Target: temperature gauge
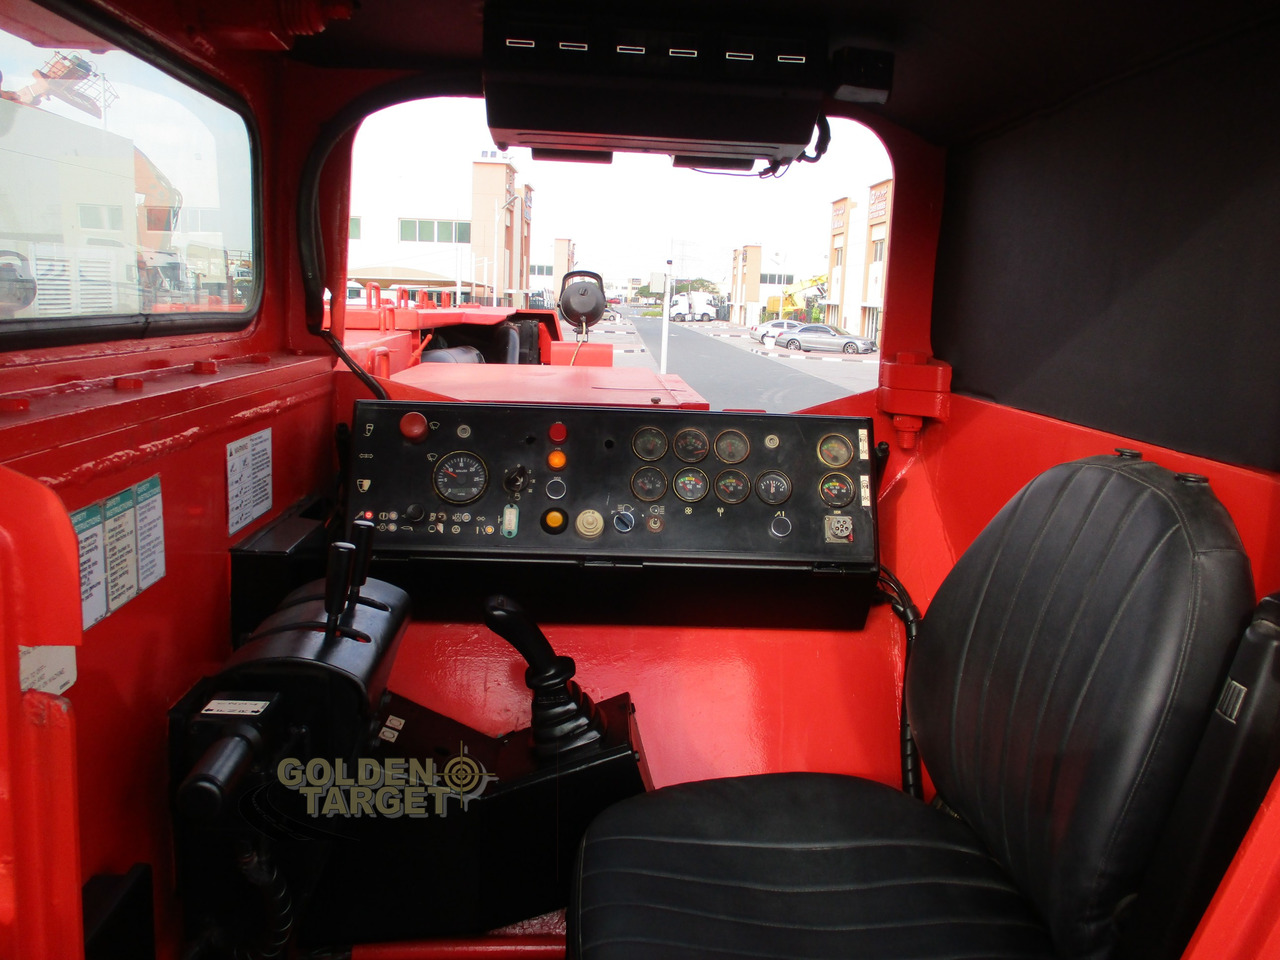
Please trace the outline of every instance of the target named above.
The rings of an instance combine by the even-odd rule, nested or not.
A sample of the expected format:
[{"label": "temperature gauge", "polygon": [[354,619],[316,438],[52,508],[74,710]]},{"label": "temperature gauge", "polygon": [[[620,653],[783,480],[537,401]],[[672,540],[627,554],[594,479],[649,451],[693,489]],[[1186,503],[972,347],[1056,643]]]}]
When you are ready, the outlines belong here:
[{"label": "temperature gauge", "polygon": [[731,429],[720,432],[715,441],[715,449],[717,457],[723,462],[731,464],[739,463],[746,459],[750,451],[750,444],[748,438],[740,430]]},{"label": "temperature gauge", "polygon": [[651,426],[647,426],[639,429],[633,436],[632,445],[633,452],[642,460],[653,461],[660,459],[666,453],[668,446],[668,440],[665,434],[661,429]]},{"label": "temperature gauge", "polygon": [[821,460],[829,466],[838,468],[847,465],[853,458],[854,450],[852,442],[841,434],[830,434],[822,438],[818,446],[818,454]]},{"label": "temperature gauge", "polygon": [[447,455],[438,462],[433,473],[433,484],[440,498],[452,504],[466,504],[478,499],[484,492],[487,486],[488,478],[484,462],[477,456],[468,452],[455,452]]},{"label": "temperature gauge", "polygon": [[848,476],[842,473],[832,473],[825,476],[821,481],[819,487],[820,497],[825,504],[837,508],[846,506],[853,501],[855,490],[854,485]]},{"label": "temperature gauge", "polygon": [[766,504],[775,505],[783,503],[790,497],[792,488],[790,479],[780,471],[771,470],[763,473],[756,479],[755,488],[757,494]]},{"label": "temperature gauge", "polygon": [[695,468],[689,468],[677,473],[673,480],[673,490],[679,498],[687,502],[697,502],[707,495],[709,487],[708,478],[702,470]]},{"label": "temperature gauge", "polygon": [[694,428],[685,428],[674,435],[673,445],[676,456],[683,461],[689,463],[696,463],[705,458],[709,452],[710,444],[707,435],[701,430]]},{"label": "temperature gauge", "polygon": [[642,501],[650,502],[658,500],[665,494],[667,487],[667,478],[661,470],[652,466],[647,466],[636,471],[631,480],[631,489],[633,494]]},{"label": "temperature gauge", "polygon": [[751,485],[749,478],[738,469],[730,469],[722,472],[717,476],[715,483],[715,491],[718,498],[725,503],[734,504],[743,502],[750,495]]}]

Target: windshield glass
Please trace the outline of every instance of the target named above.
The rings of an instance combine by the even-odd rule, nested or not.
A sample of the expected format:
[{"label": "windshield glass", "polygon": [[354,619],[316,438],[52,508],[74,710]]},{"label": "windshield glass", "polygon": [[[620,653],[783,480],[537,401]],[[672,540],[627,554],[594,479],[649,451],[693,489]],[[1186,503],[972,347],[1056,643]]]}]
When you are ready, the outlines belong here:
[{"label": "windshield glass", "polygon": [[487,305],[554,306],[565,274],[577,268],[602,274],[612,311],[590,331],[590,342],[613,345],[613,366],[634,366],[680,377],[715,408],[790,412],[876,387],[879,353],[820,353],[801,343],[794,350],[760,335],[777,331],[771,320],[834,323],[879,345],[888,318],[882,317],[885,250],[891,207],[892,170],[883,145],[869,130],[851,121],[832,119],[830,148],[817,163],[794,163],[780,177],[674,168],[669,156],[617,153],[608,165],[533,160],[529,149],[497,150],[488,131],[483,101],[439,99],[396,106],[367,118],[354,144],[347,275],[358,283],[411,288],[415,299]]},{"label": "windshield glass", "polygon": [[256,295],[250,139],[244,120],[229,108],[111,44],[42,10],[36,17],[30,4],[21,2],[0,33],[0,323],[0,336],[35,319],[38,329],[56,332],[82,325],[87,318],[157,315],[174,320],[196,313],[247,313]]}]

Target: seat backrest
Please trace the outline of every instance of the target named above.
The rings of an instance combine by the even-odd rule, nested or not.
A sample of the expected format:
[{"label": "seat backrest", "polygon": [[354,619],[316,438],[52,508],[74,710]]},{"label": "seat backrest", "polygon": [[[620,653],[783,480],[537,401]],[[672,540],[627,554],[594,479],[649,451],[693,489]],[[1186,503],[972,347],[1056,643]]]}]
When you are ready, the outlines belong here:
[{"label": "seat backrest", "polygon": [[1116,940],[1116,913],[1135,888],[1188,767],[1254,599],[1249,563],[1229,516],[1203,479],[1127,456],[1092,458],[1055,467],[1032,481],[997,515],[956,564],[928,608],[907,675],[907,704],[920,753],[943,801],[971,825],[1048,923],[1061,956],[1104,957]]}]

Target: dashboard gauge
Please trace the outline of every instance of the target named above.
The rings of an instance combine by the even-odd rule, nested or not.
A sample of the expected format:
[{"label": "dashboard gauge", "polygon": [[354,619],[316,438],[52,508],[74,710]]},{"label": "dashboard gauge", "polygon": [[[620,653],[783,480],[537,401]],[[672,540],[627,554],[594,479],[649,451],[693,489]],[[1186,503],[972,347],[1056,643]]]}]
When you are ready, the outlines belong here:
[{"label": "dashboard gauge", "polygon": [[687,502],[696,502],[705,497],[709,489],[709,482],[707,476],[702,470],[695,468],[686,468],[674,476],[672,483],[674,491],[679,498]]},{"label": "dashboard gauge", "polygon": [[780,471],[772,470],[763,473],[756,479],[755,488],[757,494],[766,504],[777,505],[786,501],[791,495],[792,487],[790,479]]},{"label": "dashboard gauge", "polygon": [[750,444],[748,438],[740,430],[733,429],[720,432],[715,441],[715,451],[718,458],[725,463],[734,464],[739,463],[746,459],[750,451]]},{"label": "dashboard gauge", "polygon": [[633,473],[630,486],[633,494],[642,501],[650,502],[658,500],[665,494],[667,487],[667,478],[661,470],[652,466],[645,466]]},{"label": "dashboard gauge", "polygon": [[647,426],[639,429],[633,436],[632,445],[633,452],[642,460],[653,461],[660,459],[666,453],[668,446],[668,439],[664,432],[657,427]]},{"label": "dashboard gauge", "polygon": [[717,477],[715,483],[715,491],[718,498],[725,503],[735,504],[744,501],[750,495],[751,485],[749,478],[739,470],[731,469],[721,472]]},{"label": "dashboard gauge", "polygon": [[469,503],[479,498],[485,491],[488,481],[487,469],[482,459],[472,453],[459,451],[451,453],[440,459],[433,472],[433,484],[440,498],[450,503],[457,504]]},{"label": "dashboard gauge", "polygon": [[853,482],[848,476],[842,473],[830,473],[821,480],[819,486],[820,497],[825,504],[837,508],[846,506],[853,501],[855,489]]},{"label": "dashboard gauge", "polygon": [[683,461],[689,463],[696,463],[705,458],[709,453],[710,445],[707,435],[701,430],[694,428],[685,428],[676,433],[673,440],[673,446],[676,456]]},{"label": "dashboard gauge", "polygon": [[846,465],[853,459],[854,449],[852,442],[841,434],[827,434],[820,442],[818,446],[818,454],[823,463],[829,466],[838,468]]}]

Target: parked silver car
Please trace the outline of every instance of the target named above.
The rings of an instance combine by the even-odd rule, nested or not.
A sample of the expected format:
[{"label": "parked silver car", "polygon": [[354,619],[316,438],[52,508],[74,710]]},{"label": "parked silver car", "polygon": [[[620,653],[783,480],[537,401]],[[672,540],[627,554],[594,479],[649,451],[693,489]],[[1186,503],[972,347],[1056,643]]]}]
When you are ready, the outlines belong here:
[{"label": "parked silver car", "polygon": [[784,319],[775,319],[750,327],[749,335],[763,344],[769,338],[775,337],[779,334],[797,331],[803,325],[797,321]]},{"label": "parked silver car", "polygon": [[877,346],[873,340],[853,335],[841,328],[825,324],[806,324],[796,330],[779,334],[774,341],[777,346],[793,350],[834,352],[843,352],[847,354],[862,354],[874,352]]}]

